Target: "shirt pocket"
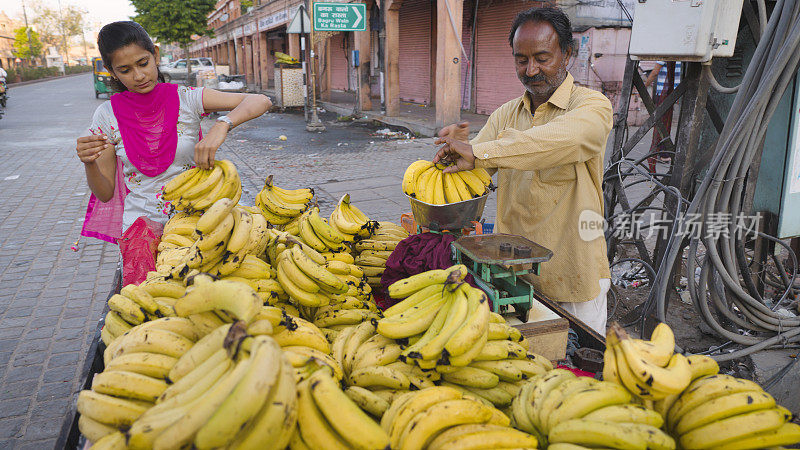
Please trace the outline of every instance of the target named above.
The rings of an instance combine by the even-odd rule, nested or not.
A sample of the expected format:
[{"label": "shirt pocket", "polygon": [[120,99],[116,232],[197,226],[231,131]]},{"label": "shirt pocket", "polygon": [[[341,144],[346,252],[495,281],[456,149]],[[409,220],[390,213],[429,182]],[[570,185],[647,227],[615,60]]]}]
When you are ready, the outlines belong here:
[{"label": "shirt pocket", "polygon": [[558,166],[553,168],[543,169],[539,171],[539,176],[542,183],[554,185],[560,185],[572,182],[577,178],[576,166],[573,164],[568,164],[566,165]]}]

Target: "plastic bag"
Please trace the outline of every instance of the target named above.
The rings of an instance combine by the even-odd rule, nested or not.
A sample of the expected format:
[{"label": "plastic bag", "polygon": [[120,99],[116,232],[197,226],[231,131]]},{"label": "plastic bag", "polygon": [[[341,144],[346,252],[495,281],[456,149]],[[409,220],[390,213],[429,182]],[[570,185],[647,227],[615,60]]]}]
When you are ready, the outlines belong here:
[{"label": "plastic bag", "polygon": [[132,284],[139,284],[145,280],[148,272],[155,271],[157,250],[163,231],[163,225],[146,217],[141,216],[128,228],[119,240],[119,244],[123,262],[123,287]]}]

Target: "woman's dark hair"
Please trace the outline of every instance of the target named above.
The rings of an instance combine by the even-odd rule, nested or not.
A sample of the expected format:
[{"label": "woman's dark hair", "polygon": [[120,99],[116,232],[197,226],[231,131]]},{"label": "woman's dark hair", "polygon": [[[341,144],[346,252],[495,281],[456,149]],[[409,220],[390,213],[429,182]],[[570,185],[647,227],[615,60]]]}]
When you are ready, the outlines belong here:
[{"label": "woman's dark hair", "polygon": [[535,7],[521,12],[515,17],[509,35],[509,45],[513,47],[513,41],[516,30],[525,23],[530,22],[545,22],[550,24],[555,30],[558,36],[561,50],[565,54],[574,49],[574,40],[572,34],[570,18],[560,8],[553,6],[545,6],[543,7]]},{"label": "woman's dark hair", "polygon": [[[104,25],[98,34],[97,43],[99,51],[105,67],[112,72],[112,66],[111,55],[119,49],[132,44],[136,44],[149,52],[155,56],[156,48],[150,37],[141,25],[133,21],[119,21]],[[126,91],[128,89],[118,80],[112,77],[112,86],[116,92]],[[165,82],[164,77],[158,69],[158,81]],[[158,67],[158,61],[155,61],[156,66]]]}]

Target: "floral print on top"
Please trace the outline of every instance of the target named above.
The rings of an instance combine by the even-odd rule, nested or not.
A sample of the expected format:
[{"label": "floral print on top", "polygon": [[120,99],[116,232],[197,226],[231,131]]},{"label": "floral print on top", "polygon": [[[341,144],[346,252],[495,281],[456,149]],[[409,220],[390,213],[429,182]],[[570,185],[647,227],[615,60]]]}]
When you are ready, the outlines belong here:
[{"label": "floral print on top", "polygon": [[152,220],[163,224],[168,220],[171,204],[162,198],[164,185],[176,175],[195,166],[194,159],[194,148],[199,140],[200,122],[204,112],[202,104],[202,88],[196,88],[180,86],[178,90],[180,104],[177,127],[178,137],[175,160],[164,172],[154,177],[148,177],[137,170],[126,156],[123,141],[118,130],[118,125],[110,101],[106,101],[96,109],[89,132],[93,134],[105,134],[112,142],[117,141],[115,149],[118,158],[122,158],[125,182],[130,191],[125,199],[125,209],[123,215],[123,233],[139,216],[145,216]]}]

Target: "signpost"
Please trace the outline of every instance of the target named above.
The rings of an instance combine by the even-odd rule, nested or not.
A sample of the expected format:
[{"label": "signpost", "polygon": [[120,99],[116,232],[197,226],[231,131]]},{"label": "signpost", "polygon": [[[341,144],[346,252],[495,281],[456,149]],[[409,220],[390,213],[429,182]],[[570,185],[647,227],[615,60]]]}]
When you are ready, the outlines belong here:
[{"label": "signpost", "polygon": [[313,5],[313,26],[315,31],[366,31],[366,5],[362,3],[315,3]]}]

